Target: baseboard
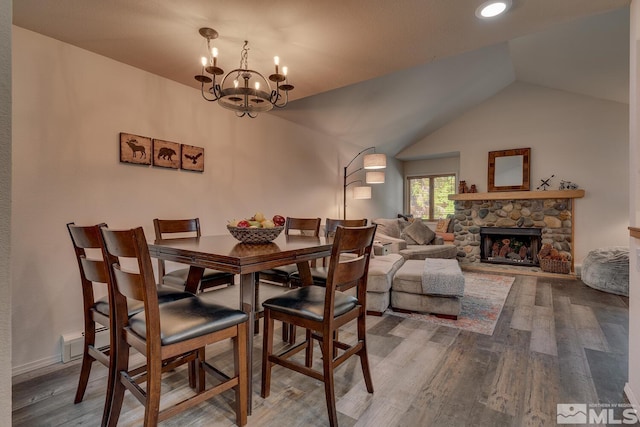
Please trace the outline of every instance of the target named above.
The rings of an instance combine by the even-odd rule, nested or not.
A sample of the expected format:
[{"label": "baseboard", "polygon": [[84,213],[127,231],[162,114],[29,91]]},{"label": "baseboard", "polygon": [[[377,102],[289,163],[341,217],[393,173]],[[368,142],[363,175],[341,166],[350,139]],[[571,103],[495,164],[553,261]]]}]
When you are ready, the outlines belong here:
[{"label": "baseboard", "polygon": [[60,363],[61,363],[62,357],[61,352],[52,356],[38,360],[34,361],[21,365],[12,367],[12,376],[20,375],[34,370],[43,368]]}]

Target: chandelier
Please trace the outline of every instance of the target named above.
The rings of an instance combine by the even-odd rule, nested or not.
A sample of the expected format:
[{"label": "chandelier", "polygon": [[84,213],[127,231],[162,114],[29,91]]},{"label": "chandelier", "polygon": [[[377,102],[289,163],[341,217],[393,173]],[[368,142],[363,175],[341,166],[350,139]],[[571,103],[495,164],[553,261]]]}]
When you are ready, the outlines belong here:
[{"label": "chandelier", "polygon": [[[238,117],[246,116],[254,118],[261,112],[270,111],[274,106],[280,108],[286,106],[288,101],[288,92],[295,87],[288,83],[287,67],[282,67],[282,74],[279,70],[279,58],[274,56],[275,73],[268,76],[268,80],[260,73],[248,68],[248,41],[245,41],[241,52],[239,67],[231,71],[218,81],[217,79],[224,74],[223,70],[217,66],[218,52],[217,48],[211,46],[211,40],[218,37],[218,32],[210,28],[200,28],[199,34],[207,40],[207,50],[209,57],[201,57],[202,69],[201,73],[194,78],[201,83],[201,92],[204,99],[211,102],[217,101],[220,106],[235,111]],[[275,83],[275,89],[271,88],[269,81]]]}]

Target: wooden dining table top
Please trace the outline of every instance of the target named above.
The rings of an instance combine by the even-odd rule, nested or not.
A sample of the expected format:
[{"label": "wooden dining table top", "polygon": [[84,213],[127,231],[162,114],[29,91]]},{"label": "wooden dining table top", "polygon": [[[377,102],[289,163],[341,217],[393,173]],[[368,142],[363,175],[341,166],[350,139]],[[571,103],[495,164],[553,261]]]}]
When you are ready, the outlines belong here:
[{"label": "wooden dining table top", "polygon": [[278,266],[307,261],[330,255],[332,244],[332,238],[291,235],[281,235],[271,242],[258,244],[252,243],[242,243],[230,235],[214,235],[207,236],[172,239],[159,239],[148,245],[151,256],[177,262],[241,274],[251,273]]}]

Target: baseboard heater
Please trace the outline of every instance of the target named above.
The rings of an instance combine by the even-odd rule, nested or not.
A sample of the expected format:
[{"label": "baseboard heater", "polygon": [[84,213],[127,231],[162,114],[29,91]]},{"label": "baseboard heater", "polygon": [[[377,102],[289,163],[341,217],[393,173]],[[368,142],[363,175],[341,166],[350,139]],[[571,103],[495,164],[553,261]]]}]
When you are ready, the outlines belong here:
[{"label": "baseboard heater", "polygon": [[[67,363],[81,358],[83,354],[84,340],[84,332],[74,332],[61,335],[62,351],[62,362]],[[104,348],[109,346],[109,327],[101,327],[96,329],[96,335],[95,344],[96,348]]]}]

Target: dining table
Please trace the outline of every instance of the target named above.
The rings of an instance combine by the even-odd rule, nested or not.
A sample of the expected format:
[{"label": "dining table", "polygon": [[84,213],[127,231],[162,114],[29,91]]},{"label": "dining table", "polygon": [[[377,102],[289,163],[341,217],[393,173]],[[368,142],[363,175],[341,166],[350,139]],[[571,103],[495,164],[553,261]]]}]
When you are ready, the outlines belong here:
[{"label": "dining table", "polygon": [[159,239],[149,243],[150,256],[160,259],[190,265],[185,290],[195,294],[205,268],[238,274],[240,278],[240,309],[249,314],[247,347],[248,397],[248,413],[251,414],[252,404],[253,355],[254,321],[256,312],[255,301],[257,273],[263,270],[296,263],[303,284],[312,284],[310,261],[330,256],[332,245],[331,238],[297,235],[281,235],[269,243],[242,243],[230,235],[213,235],[207,236],[171,239]]}]

